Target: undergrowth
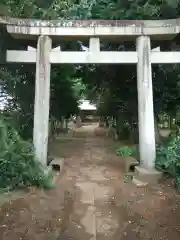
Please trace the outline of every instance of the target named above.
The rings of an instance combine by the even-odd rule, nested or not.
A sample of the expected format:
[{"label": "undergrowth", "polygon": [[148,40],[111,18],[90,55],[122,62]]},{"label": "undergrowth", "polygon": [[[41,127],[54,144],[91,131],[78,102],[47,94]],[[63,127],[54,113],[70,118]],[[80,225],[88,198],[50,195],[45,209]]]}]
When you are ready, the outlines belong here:
[{"label": "undergrowth", "polygon": [[23,140],[9,122],[5,119],[0,118],[0,189],[6,189],[11,190],[17,188],[23,188],[32,186],[36,186],[42,188],[49,188],[53,187],[52,180],[52,176],[49,172],[48,174],[44,172],[43,168],[39,162],[35,158],[33,147],[31,143]]},{"label": "undergrowth", "polygon": [[130,147],[128,146],[121,146],[123,147],[119,147],[116,151],[117,155],[120,156],[131,156],[137,159],[138,161],[139,159],[139,154],[137,146]]},{"label": "undergrowth", "polygon": [[[160,144],[156,145],[156,169],[169,175],[175,178],[175,183],[177,188],[180,190],[180,135],[178,134],[170,134],[172,135],[167,138],[163,139],[164,140]],[[116,150],[118,155],[121,156],[130,156],[135,157],[139,161],[138,156],[139,156],[138,152],[137,147],[121,146],[123,147],[120,147]]]},{"label": "undergrowth", "polygon": [[174,177],[176,181],[176,186],[179,190],[180,188],[180,136],[179,134],[177,135],[172,135],[168,138],[166,142],[158,145],[156,147],[156,168],[161,171],[166,173]]}]

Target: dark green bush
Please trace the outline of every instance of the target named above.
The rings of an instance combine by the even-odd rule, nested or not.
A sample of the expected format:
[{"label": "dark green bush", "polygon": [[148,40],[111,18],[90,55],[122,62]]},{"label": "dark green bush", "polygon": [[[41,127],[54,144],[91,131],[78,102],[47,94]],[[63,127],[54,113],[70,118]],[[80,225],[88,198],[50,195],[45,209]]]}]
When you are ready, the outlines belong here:
[{"label": "dark green bush", "polygon": [[156,168],[159,170],[169,174],[174,177],[175,177],[176,181],[176,184],[179,189],[180,185],[180,135],[176,135],[171,137],[168,142],[164,143],[166,144],[157,145],[156,150]]},{"label": "dark green bush", "polygon": [[[164,139],[161,144],[157,145],[156,146],[156,166],[157,170],[161,171],[170,175],[174,177],[176,181],[176,187],[180,189],[180,135],[171,134],[168,138]],[[116,150],[118,156],[132,156],[139,160],[139,154],[138,149],[135,145],[134,147],[122,146]]]},{"label": "dark green bush", "polygon": [[35,158],[32,143],[22,140],[19,135],[8,122],[7,120],[1,118],[0,121],[0,188],[6,188],[11,189],[18,188],[22,188],[30,186],[35,186],[45,188],[52,188],[52,176],[44,172],[43,168],[40,164]]}]

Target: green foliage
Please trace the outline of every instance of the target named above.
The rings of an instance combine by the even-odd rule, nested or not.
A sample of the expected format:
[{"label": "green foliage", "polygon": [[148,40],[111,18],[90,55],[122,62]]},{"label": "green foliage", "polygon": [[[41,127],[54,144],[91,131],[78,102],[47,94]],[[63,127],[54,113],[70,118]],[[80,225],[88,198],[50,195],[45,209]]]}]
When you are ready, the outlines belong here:
[{"label": "green foliage", "polygon": [[56,118],[52,117],[51,117],[49,121],[50,134],[48,135],[53,136],[55,134],[60,125],[60,120],[59,122]]},{"label": "green foliage", "polygon": [[119,147],[116,151],[117,155],[120,156],[125,156],[123,157],[131,156],[135,158],[139,161],[139,153],[138,146],[130,146],[132,147],[126,146],[121,146],[123,147]]},{"label": "green foliage", "polygon": [[[77,105],[80,95],[85,92],[83,88],[87,86],[88,92],[88,96],[99,103],[99,113],[103,116],[113,116],[119,122],[123,117],[123,122],[128,123],[130,131],[137,133],[137,127],[133,127],[134,122],[137,122],[137,90],[136,67],[131,65],[87,66],[81,66],[77,68],[64,65],[60,67],[53,67],[51,77],[51,106],[50,115],[60,121],[62,116],[67,117],[72,114],[77,112]],[[111,20],[136,19],[166,19],[179,17],[180,10],[179,1],[173,0],[135,0],[131,1],[123,0],[118,1],[114,0],[95,0],[91,1],[83,0],[49,0],[45,1],[41,0],[23,0],[19,1],[15,0],[1,0],[0,15],[7,15],[15,17],[46,19],[62,19],[107,19]],[[0,68],[0,74],[1,84],[3,91],[11,97],[8,101],[6,112],[13,120],[13,125],[23,137],[30,138],[32,131],[33,117],[34,89],[35,69],[29,65],[13,65]],[[153,82],[154,108],[156,113],[163,111],[169,112],[174,116],[180,103],[180,70],[179,65],[169,66],[164,66],[161,65],[153,67]],[[101,48],[104,50],[113,50],[135,51],[135,45],[133,42],[111,43],[101,40]],[[16,50],[26,47],[30,43],[17,41],[14,39],[8,39],[2,38],[6,40],[2,44],[1,48],[5,49],[4,45],[10,49]],[[152,41],[152,47],[160,46],[162,50],[169,50],[171,42],[162,42]],[[64,50],[68,45],[70,50],[74,49],[74,44],[70,43],[62,43]],[[122,136],[121,123],[117,125],[117,132]],[[74,82],[74,78],[83,80],[83,84]],[[36,43],[31,42],[35,48]],[[125,155],[130,152],[123,151]]]},{"label": "green foliage", "polygon": [[131,148],[127,146],[123,146],[125,147],[121,147],[117,149],[117,155],[122,156],[131,156],[133,152]]},{"label": "green foliage", "polygon": [[62,65],[64,66],[54,67],[52,68],[51,79],[51,93],[50,110],[50,114],[58,120],[61,120],[61,116],[69,118],[71,114],[76,114],[78,110],[78,101],[80,96],[78,95],[77,94],[76,90],[74,87],[76,83],[73,77],[75,72],[75,69],[70,65]]},{"label": "green foliage", "polygon": [[157,150],[156,156],[157,154],[156,163],[156,168],[159,170],[169,174],[177,179],[176,180],[177,187],[180,187],[180,135],[175,135],[177,136],[172,136],[166,144],[157,145],[156,152]]},{"label": "green foliage", "polygon": [[[84,80],[90,89],[92,98],[96,98],[99,104],[98,112],[103,116],[111,116],[118,117],[124,115],[124,119],[131,125],[133,124],[133,119],[137,120],[137,90],[136,67],[132,65],[112,65],[108,66],[96,66],[92,68],[92,66],[84,67],[84,71],[81,73],[85,75]],[[126,1],[126,0],[117,1],[107,0],[96,0],[94,1],[89,1],[88,16],[93,19],[116,19],[120,20],[127,19],[131,20],[132,19],[164,19],[175,18],[179,16],[180,10],[178,7],[180,1],[164,0],[157,0],[159,1],[151,0],[147,1],[143,0]],[[167,66],[157,65],[153,67],[153,83],[154,105],[155,112],[166,111],[172,116],[174,116],[180,103],[180,90],[179,86],[180,78],[180,70],[179,65],[171,65]],[[125,51],[129,50],[134,51],[136,45],[131,42],[123,42],[118,44],[114,43],[110,43],[102,40],[101,47],[104,50],[110,50],[114,51],[121,50]],[[162,50],[171,50],[171,42],[157,41],[152,41],[152,48],[155,47],[160,46]],[[82,3],[85,2],[87,7],[87,1],[79,1],[79,8],[83,9]]]},{"label": "green foliage", "polygon": [[[12,123],[15,128],[18,132],[24,139],[28,139],[32,138],[33,117],[34,107],[35,80],[35,66],[31,65],[23,65],[18,67],[14,65],[9,65],[8,67],[4,67],[4,66],[0,68],[1,89],[3,94],[8,94],[7,104],[5,108],[5,113],[13,119]],[[76,114],[78,110],[78,102],[80,95],[74,87],[76,85],[76,81],[73,78],[74,74],[74,70],[73,66],[64,65],[59,67],[52,67],[51,81],[50,108],[50,116],[55,118],[60,121],[62,116],[68,117],[72,114]]]},{"label": "green foliage", "polygon": [[35,159],[32,144],[21,139],[19,135],[13,128],[9,123],[7,119],[2,119],[1,116],[0,123],[0,188],[5,188],[9,189],[22,188],[30,186],[35,186],[43,188],[49,188],[53,187],[51,174],[48,174],[44,172],[43,168],[37,160]]},{"label": "green foliage", "polygon": [[134,156],[136,152],[136,147],[122,146],[124,147],[120,147],[116,150],[117,154],[117,155],[122,156]]},{"label": "green foliage", "polygon": [[[108,66],[83,66],[76,68],[71,66],[53,67],[51,77],[51,116],[60,120],[61,116],[73,114],[77,112],[77,102],[82,90],[78,93],[77,88],[87,86],[89,97],[99,102],[99,112],[101,115],[118,117],[118,114],[125,113],[125,119],[132,125],[132,118],[137,119],[137,103],[136,66],[127,65],[110,65]],[[81,0],[77,1],[73,0],[50,0],[46,1],[40,0],[26,1],[9,0],[0,2],[7,8],[3,15],[7,15],[7,10],[10,16],[27,18],[52,19],[110,19],[151,19],[174,18],[178,16],[179,12],[179,1],[165,0],[151,0],[147,1],[143,0],[138,0],[130,1],[122,0],[118,1],[114,0],[92,0],[94,1]],[[34,78],[35,70],[29,69],[29,65],[23,65],[17,69],[17,64],[12,74],[14,79],[9,81],[7,91],[13,98],[20,111],[19,118],[20,124],[23,128],[23,137],[32,132],[33,114]],[[174,67],[157,66],[153,67],[154,87],[154,95],[155,111],[158,112],[165,109],[174,113],[180,101],[179,84],[179,66]],[[135,44],[130,42],[117,44],[118,43],[110,43],[103,40],[100,47],[105,50],[135,50]],[[163,48],[169,48],[168,43],[152,41],[153,46],[160,46]],[[61,45],[65,49],[67,45],[72,49],[79,44],[70,42],[66,43],[62,42]],[[82,86],[75,85],[73,79],[77,73],[77,79],[82,79],[84,84],[79,84]],[[10,49],[17,41],[13,40],[9,45]],[[24,132],[28,128],[24,126],[28,126],[29,128],[26,134]],[[15,83],[19,80],[19,84]]]}]

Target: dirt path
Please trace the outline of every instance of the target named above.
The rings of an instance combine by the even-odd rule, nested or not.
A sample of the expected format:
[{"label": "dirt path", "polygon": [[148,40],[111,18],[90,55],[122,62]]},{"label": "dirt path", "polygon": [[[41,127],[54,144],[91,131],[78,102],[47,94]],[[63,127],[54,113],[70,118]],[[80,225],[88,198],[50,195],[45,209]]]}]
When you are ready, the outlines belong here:
[{"label": "dirt path", "polygon": [[149,239],[157,240],[161,239],[168,240],[172,239],[175,240],[180,240],[180,198],[176,193],[169,182],[165,182],[152,189],[152,188],[139,189],[130,183],[124,183],[123,169],[121,167],[121,161],[114,153],[113,141],[97,137],[93,138],[89,136],[88,138],[76,139],[57,142],[54,147],[59,155],[65,156],[65,169],[64,174],[61,178],[57,179],[57,185],[55,189],[46,192],[33,189],[22,197],[2,205],[0,211],[0,240],[53,240],[57,239],[62,240],[124,240]]}]

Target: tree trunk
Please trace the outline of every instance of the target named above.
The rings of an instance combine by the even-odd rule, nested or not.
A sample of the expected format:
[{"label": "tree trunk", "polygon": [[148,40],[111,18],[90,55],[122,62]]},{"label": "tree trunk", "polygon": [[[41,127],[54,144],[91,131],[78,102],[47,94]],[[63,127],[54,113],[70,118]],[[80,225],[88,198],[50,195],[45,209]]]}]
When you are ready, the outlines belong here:
[{"label": "tree trunk", "polygon": [[107,129],[109,126],[109,124],[108,117],[105,117],[105,125]]},{"label": "tree trunk", "polygon": [[161,143],[161,138],[158,125],[157,116],[155,116],[154,119],[154,123],[155,135],[155,139],[156,143],[159,143],[157,144]]},{"label": "tree trunk", "polygon": [[68,118],[66,118],[65,121],[65,128],[68,129]]}]

